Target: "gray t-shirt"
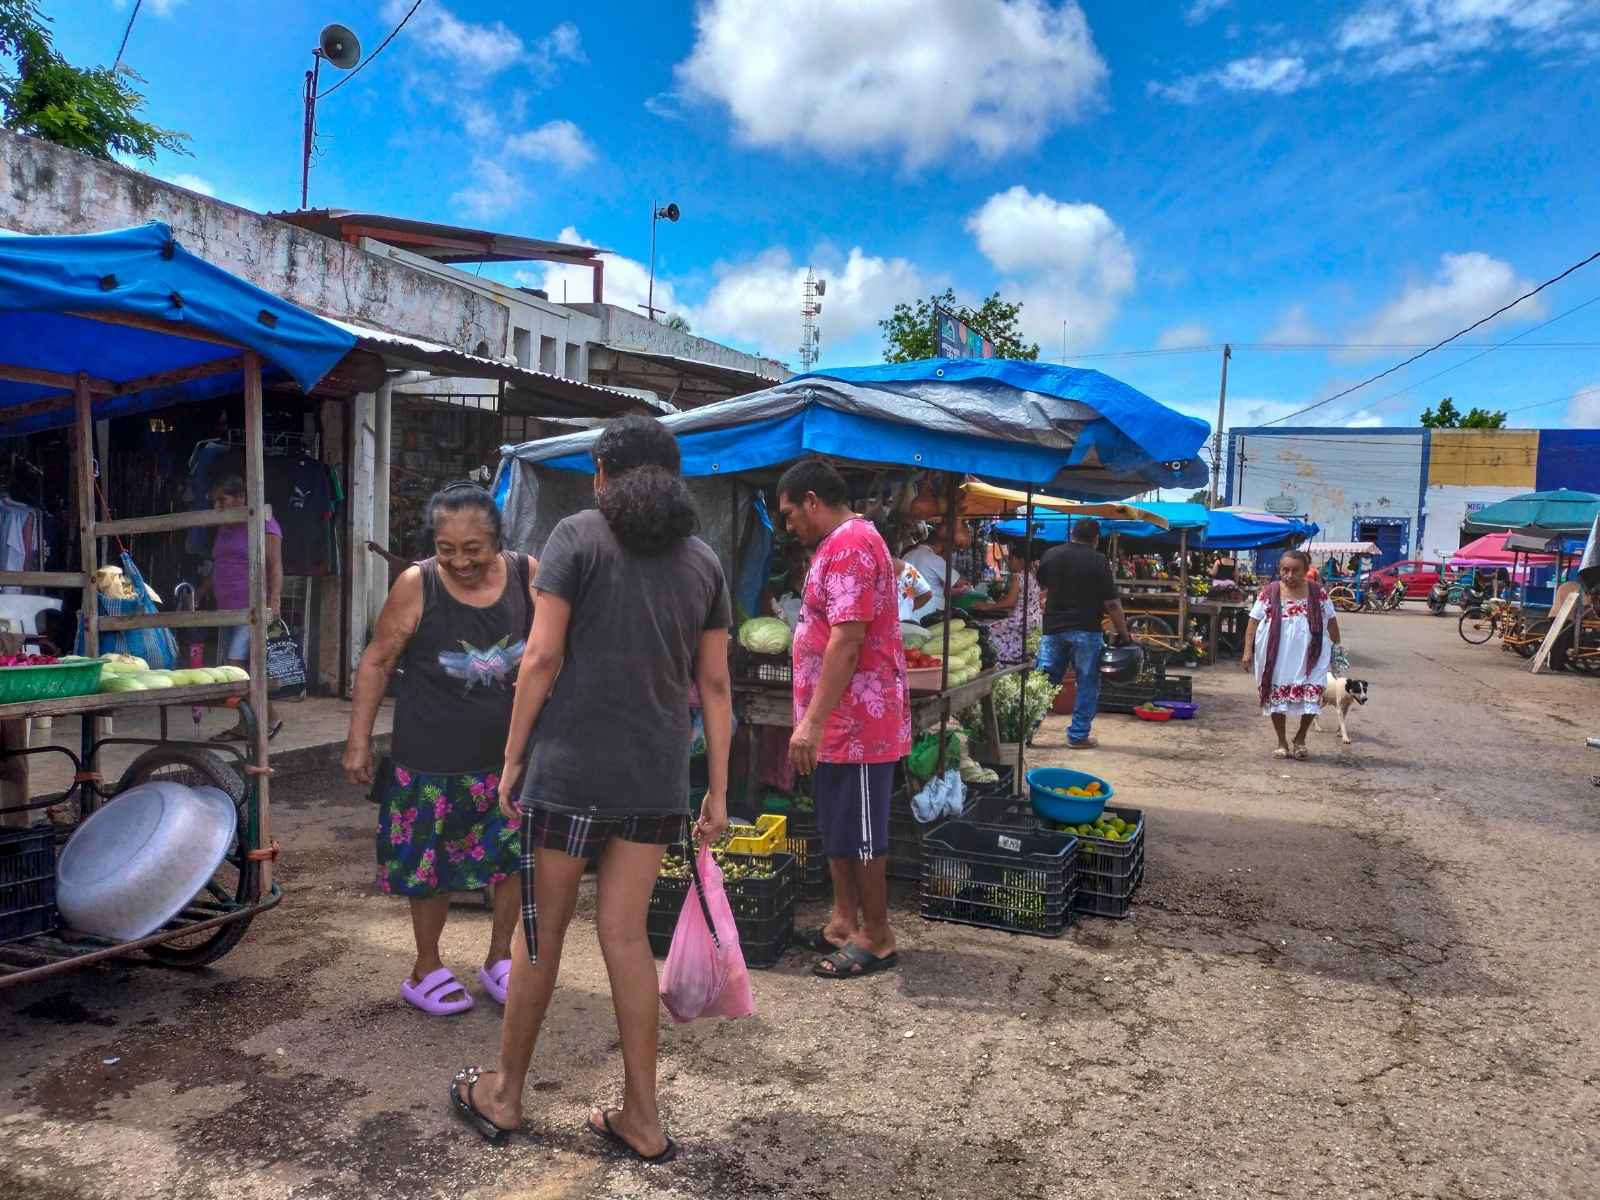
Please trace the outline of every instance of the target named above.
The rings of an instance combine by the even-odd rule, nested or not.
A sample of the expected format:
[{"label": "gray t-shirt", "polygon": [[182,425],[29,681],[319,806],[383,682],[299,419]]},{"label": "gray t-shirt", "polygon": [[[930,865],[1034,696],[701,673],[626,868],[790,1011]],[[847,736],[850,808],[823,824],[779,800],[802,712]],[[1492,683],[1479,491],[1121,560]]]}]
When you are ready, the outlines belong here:
[{"label": "gray t-shirt", "polygon": [[551,694],[533,731],[522,803],[555,811],[607,817],[687,812],[691,726],[690,690],[701,633],[730,626],[730,606],[721,565],[710,547],[693,536],[674,549],[658,556],[640,556],[621,547],[599,510],[587,510],[560,521],[542,550],[534,587],[566,599],[572,607],[564,659]]}]

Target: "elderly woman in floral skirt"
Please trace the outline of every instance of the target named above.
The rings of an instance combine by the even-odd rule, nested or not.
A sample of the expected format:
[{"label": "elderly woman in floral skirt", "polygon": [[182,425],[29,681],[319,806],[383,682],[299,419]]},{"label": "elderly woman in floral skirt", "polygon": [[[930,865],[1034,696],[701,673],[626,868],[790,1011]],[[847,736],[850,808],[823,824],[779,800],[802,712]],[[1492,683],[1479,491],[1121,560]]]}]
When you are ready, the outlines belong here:
[{"label": "elderly woman in floral skirt", "polygon": [[[1335,608],[1317,581],[1308,578],[1310,559],[1302,550],[1287,550],[1280,559],[1278,579],[1264,587],[1249,616],[1241,664],[1247,669],[1254,665],[1261,711],[1272,720],[1278,743],[1273,758],[1309,759],[1305,736],[1319,712],[1333,651],[1340,637]],[[1298,727],[1291,746],[1288,736],[1288,720],[1298,718]]]},{"label": "elderly woman in floral skirt", "polygon": [[[410,567],[395,581],[358,669],[344,766],[351,783],[373,786],[380,808],[376,842],[378,888],[409,899],[417,953],[412,974],[400,986],[402,999],[429,1015],[447,1015],[471,1009],[474,999],[440,958],[440,943],[452,893],[492,888],[494,915],[488,951],[477,977],[490,998],[504,1005],[510,969],[510,945],[520,914],[519,887],[503,882],[518,871],[519,835],[498,806],[499,774],[512,711],[514,686],[532,620],[531,559],[501,550],[501,515],[487,491],[473,484],[456,484],[433,496],[428,511],[435,556]],[[375,767],[371,738],[376,713],[394,670],[403,663],[393,722],[392,758]]]}]

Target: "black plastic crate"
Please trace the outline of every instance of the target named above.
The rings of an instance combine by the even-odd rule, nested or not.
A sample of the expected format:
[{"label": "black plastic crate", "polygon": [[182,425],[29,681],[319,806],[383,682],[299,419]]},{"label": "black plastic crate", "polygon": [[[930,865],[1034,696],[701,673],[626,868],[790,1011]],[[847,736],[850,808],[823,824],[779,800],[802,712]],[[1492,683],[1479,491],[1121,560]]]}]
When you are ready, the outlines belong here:
[{"label": "black plastic crate", "polygon": [[1095,915],[1121,918],[1126,916],[1134,893],[1143,881],[1145,857],[1145,819],[1142,810],[1107,805],[1105,812],[1132,824],[1135,830],[1131,837],[1115,841],[1082,834],[1076,835],[1080,843],[1077,860],[1079,889],[1076,904],[1078,911]]},{"label": "black plastic crate", "polygon": [[1037,936],[1059,937],[1074,920],[1078,839],[1069,835],[982,826],[965,821],[949,821],[931,829],[924,838],[920,915],[927,919],[974,925]]},{"label": "black plastic crate", "polygon": [[1014,782],[1016,770],[1014,759],[1011,765],[983,764],[998,774],[997,782],[990,784],[967,784],[967,796],[979,798],[994,796],[1013,797],[1016,793]]},{"label": "black plastic crate", "polygon": [[1179,701],[1188,702],[1192,700],[1192,675],[1161,675],[1155,682],[1155,701]]},{"label": "black plastic crate", "polygon": [[1141,705],[1153,702],[1157,697],[1157,684],[1153,681],[1149,682],[1115,683],[1102,680],[1095,710],[1100,713],[1131,713]]},{"label": "black plastic crate", "polygon": [[742,681],[779,686],[788,686],[792,684],[792,658],[790,654],[763,654],[750,651],[740,646],[735,656],[735,676]]},{"label": "black plastic crate", "polygon": [[0,944],[55,930],[57,926],[55,895],[55,845],[53,828],[47,826],[36,829],[0,829]]},{"label": "black plastic crate", "polygon": [[783,814],[787,817],[786,830],[786,850],[795,857],[796,866],[797,898],[803,900],[815,899],[832,894],[831,874],[815,813],[790,811]]},{"label": "black plastic crate", "polygon": [[[746,862],[770,864],[774,871],[769,877],[737,879],[725,877],[724,887],[733,912],[745,961],[749,968],[770,968],[781,958],[792,937],[796,887],[795,858],[786,852],[765,856],[726,853],[722,857],[726,863]],[[647,935],[654,955],[665,957],[685,901],[693,889],[693,879],[660,877],[652,893],[647,918]],[[673,853],[694,853],[679,847]]]}]

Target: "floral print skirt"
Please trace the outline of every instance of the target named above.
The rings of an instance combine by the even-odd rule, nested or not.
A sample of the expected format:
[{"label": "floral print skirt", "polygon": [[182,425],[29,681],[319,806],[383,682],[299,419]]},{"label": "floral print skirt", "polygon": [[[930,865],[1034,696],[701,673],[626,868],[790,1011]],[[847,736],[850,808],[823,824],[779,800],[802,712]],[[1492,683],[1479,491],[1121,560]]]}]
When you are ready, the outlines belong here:
[{"label": "floral print skirt", "polygon": [[376,832],[377,883],[382,892],[416,898],[477,890],[517,872],[520,843],[518,825],[508,823],[498,807],[498,774],[432,775],[417,773],[395,764],[389,777],[375,780],[381,796],[379,821]]}]

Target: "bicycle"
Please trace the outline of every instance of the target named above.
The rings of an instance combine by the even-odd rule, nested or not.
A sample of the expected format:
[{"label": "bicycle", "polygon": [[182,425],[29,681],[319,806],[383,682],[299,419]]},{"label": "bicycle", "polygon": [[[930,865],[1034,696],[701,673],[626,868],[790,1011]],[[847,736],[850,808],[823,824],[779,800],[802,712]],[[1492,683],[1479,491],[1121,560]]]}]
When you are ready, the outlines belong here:
[{"label": "bicycle", "polygon": [[1482,645],[1498,634],[1503,634],[1504,614],[1505,610],[1500,605],[1491,607],[1472,607],[1463,612],[1458,620],[1458,634],[1464,641],[1474,645]]}]

